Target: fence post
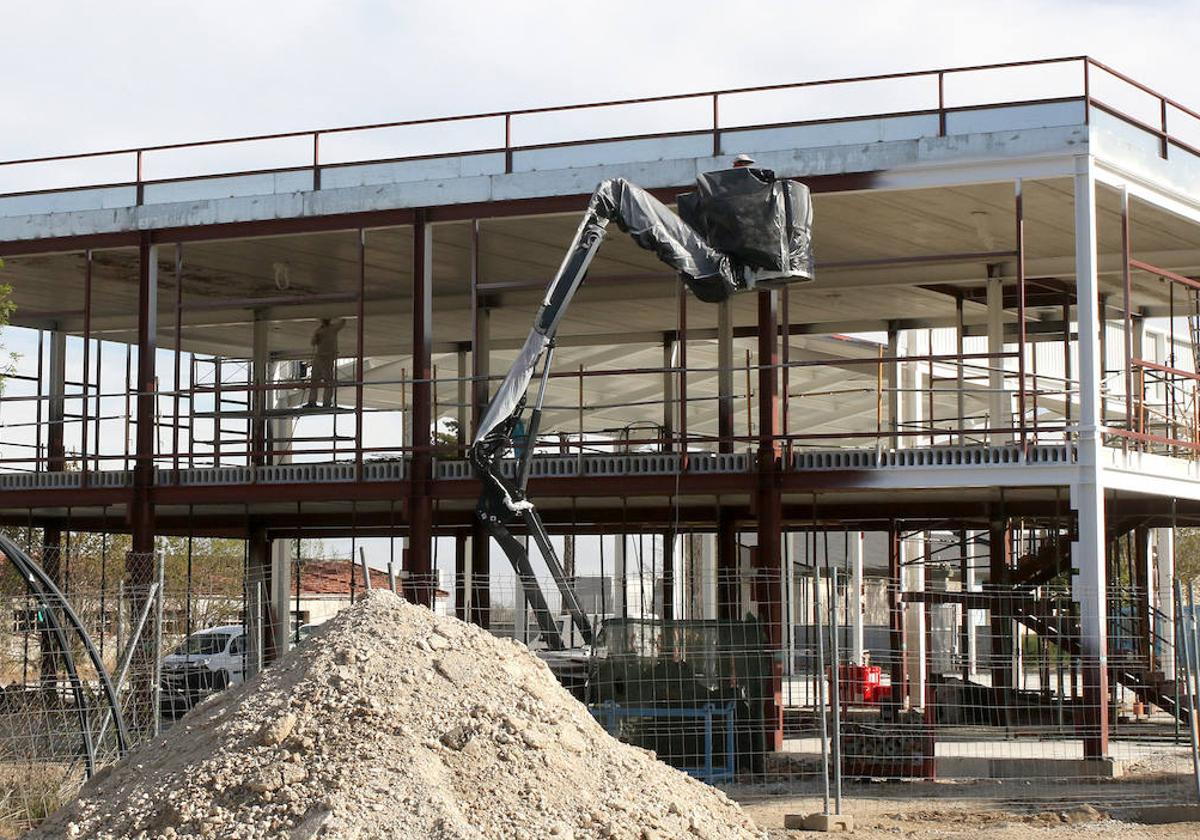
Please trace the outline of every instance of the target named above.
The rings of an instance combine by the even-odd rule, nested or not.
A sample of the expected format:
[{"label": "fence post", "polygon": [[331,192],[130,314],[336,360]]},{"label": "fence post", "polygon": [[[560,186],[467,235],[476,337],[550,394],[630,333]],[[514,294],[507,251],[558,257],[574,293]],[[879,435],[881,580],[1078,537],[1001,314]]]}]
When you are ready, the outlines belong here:
[{"label": "fence post", "polygon": [[820,569],[816,564],[815,551],[811,558],[813,562],[814,611],[813,624],[816,638],[817,658],[816,680],[817,692],[816,710],[819,718],[819,726],[822,762],[823,800],[823,814],[829,816],[830,783],[829,766],[828,724],[826,715],[825,660],[823,634],[824,630],[822,616],[821,580]]},{"label": "fence post", "polygon": [[154,730],[155,737],[161,732],[161,667],[162,657],[164,586],[165,582],[165,560],[164,555],[161,551],[156,553],[157,565],[157,580],[155,634],[153,650],[154,661],[153,672],[154,684],[152,694],[154,706],[153,712]]},{"label": "fence post", "polygon": [[1190,683],[1191,704],[1189,714],[1194,781],[1196,788],[1197,801],[1200,801],[1200,719],[1200,669],[1200,627],[1197,620],[1193,584],[1189,581],[1188,592],[1188,622],[1191,634],[1190,653],[1188,668]]},{"label": "fence post", "polygon": [[842,784],[840,736],[841,732],[840,697],[840,669],[839,616],[838,569],[834,566],[831,570],[831,596],[829,624],[831,635],[831,657],[830,680],[831,703],[833,716],[833,725],[832,756],[835,787],[835,815],[842,814]]},{"label": "fence post", "polygon": [[[1177,577],[1174,583],[1175,591],[1176,610],[1184,664],[1184,692],[1187,703],[1189,722],[1190,745],[1192,757],[1194,780],[1197,787],[1197,798],[1200,799],[1200,744],[1198,740],[1197,703],[1194,683],[1196,672],[1194,643],[1196,629],[1193,603],[1190,610],[1184,611],[1185,602],[1183,596],[1181,581]],[[1189,604],[1191,600],[1191,588],[1189,584]],[[1179,708],[1175,710],[1177,718]]]}]

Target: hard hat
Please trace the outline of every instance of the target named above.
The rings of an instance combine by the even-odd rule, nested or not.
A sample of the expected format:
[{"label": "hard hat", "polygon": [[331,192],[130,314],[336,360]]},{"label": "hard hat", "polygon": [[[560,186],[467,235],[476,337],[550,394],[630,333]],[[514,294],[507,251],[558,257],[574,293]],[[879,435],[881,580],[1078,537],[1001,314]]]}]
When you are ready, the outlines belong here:
[{"label": "hard hat", "polygon": [[733,167],[741,167],[753,165],[755,161],[752,157],[746,154],[739,154],[734,159],[732,163]]}]

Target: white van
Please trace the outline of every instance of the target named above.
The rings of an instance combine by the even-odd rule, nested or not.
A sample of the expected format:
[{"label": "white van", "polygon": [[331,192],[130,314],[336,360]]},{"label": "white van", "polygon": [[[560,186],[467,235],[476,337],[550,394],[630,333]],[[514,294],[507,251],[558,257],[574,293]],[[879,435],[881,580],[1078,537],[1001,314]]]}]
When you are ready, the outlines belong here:
[{"label": "white van", "polygon": [[241,683],[245,678],[247,636],[242,625],[226,625],[201,630],[188,636],[179,647],[163,659],[161,667],[162,687],[162,705],[174,711],[187,711],[209,694]]}]

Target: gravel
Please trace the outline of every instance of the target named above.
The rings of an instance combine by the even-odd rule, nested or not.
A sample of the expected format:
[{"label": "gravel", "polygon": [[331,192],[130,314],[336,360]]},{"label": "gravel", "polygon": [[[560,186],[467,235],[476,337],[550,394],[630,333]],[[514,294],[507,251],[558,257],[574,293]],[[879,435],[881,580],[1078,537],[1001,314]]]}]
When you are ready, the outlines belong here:
[{"label": "gravel", "polygon": [[257,678],[200,706],[161,738],[142,747],[85,785],[77,800],[53,815],[29,838],[347,838],[448,838],[673,840],[680,837],[731,840],[764,837],[738,805],[721,793],[656,760],[651,753],[613,740],[523,645],[405,602],[389,592],[377,591],[337,616]]}]

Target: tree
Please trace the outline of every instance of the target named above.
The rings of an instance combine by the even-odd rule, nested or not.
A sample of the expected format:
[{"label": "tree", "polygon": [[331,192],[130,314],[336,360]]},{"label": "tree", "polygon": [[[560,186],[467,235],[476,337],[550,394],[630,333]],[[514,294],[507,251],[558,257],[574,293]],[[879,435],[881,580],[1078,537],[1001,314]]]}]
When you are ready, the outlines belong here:
[{"label": "tree", "polygon": [[[6,282],[0,282],[0,329],[9,324],[12,314],[15,309],[15,304],[12,300],[12,287]],[[5,377],[13,372],[16,356],[12,353],[0,363],[0,394],[3,390]],[[4,261],[0,258],[0,272],[5,268]],[[0,353],[3,353],[3,346],[0,344]]]},{"label": "tree", "polygon": [[1180,579],[1190,582],[1200,579],[1200,528],[1181,527],[1176,530],[1175,558],[1176,574]]}]

